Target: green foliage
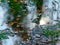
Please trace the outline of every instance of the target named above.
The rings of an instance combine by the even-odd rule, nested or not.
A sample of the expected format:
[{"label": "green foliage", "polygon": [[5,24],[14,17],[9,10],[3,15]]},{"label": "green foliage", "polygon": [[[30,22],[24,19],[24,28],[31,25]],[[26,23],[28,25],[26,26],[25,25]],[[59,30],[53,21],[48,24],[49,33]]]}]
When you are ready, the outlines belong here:
[{"label": "green foliage", "polygon": [[4,2],[4,0],[1,0],[1,2]]},{"label": "green foliage", "polygon": [[8,2],[10,9],[10,13],[14,15],[14,17],[18,17],[16,16],[21,15],[21,17],[24,17],[26,14],[27,8],[26,10],[25,4],[19,1],[20,2],[14,2],[14,0],[9,0],[9,4]]},{"label": "green foliage", "polygon": [[[9,3],[10,10],[9,8],[9,13],[13,15],[14,19],[8,23],[12,22],[11,25],[12,23],[11,28],[12,26],[13,30],[18,32],[18,34],[16,35],[21,36],[25,41],[28,37],[27,30],[26,31],[24,27],[22,27],[23,23],[22,25],[24,17],[27,15],[27,11],[25,3],[20,1],[20,0],[19,1],[9,0],[8,5]],[[20,31],[22,31],[24,32],[20,34]],[[19,25],[18,27],[16,26]]]},{"label": "green foliage", "polygon": [[9,37],[5,36],[8,34],[4,32],[5,33],[0,33],[0,39],[7,39]]},{"label": "green foliage", "polygon": [[42,34],[46,36],[50,41],[51,39],[51,43],[55,43],[54,44],[58,41],[57,39],[60,34],[60,31],[58,30],[43,30],[43,33]]},{"label": "green foliage", "polygon": [[60,32],[60,31],[56,30],[43,30],[43,34],[46,35],[52,35],[50,36],[58,37]]},{"label": "green foliage", "polygon": [[[27,15],[27,11],[25,3],[20,1],[9,0],[8,5],[9,3],[9,11],[10,15],[13,15],[14,19],[11,21],[8,22],[11,23],[12,22],[13,23],[12,28],[16,28],[16,27],[19,23],[20,27],[19,25],[20,28],[22,22],[23,22],[24,17]],[[9,20],[10,20],[10,19],[9,18]]]}]

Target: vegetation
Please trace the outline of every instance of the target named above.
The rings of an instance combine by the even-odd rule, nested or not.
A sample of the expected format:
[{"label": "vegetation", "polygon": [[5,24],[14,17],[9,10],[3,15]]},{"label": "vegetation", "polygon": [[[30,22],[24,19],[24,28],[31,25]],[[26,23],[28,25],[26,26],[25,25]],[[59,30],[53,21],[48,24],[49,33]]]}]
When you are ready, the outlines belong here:
[{"label": "vegetation", "polygon": [[8,37],[7,38],[7,33],[5,32],[1,32],[0,35],[0,40],[3,39],[7,39]]},{"label": "vegetation", "polygon": [[50,35],[56,37],[58,37],[60,33],[60,31],[58,30],[43,30],[43,34],[46,35]]},{"label": "vegetation", "polygon": [[[9,12],[10,16],[6,19],[9,21],[7,21],[9,25],[13,28],[13,31],[17,31],[17,32],[21,31],[25,32],[24,35],[25,33],[24,37],[25,36],[27,35],[28,37],[27,33],[27,29],[26,31],[24,27],[22,27],[23,23],[23,20],[26,15],[27,15],[27,11],[25,3],[20,1],[20,0],[19,1],[15,0],[1,0],[1,2],[3,2],[7,1],[9,6],[8,14]],[[0,38],[5,38],[4,34],[5,35],[6,34],[1,33],[0,36]],[[11,19],[10,15],[11,16],[13,17],[12,21]],[[22,33],[21,35],[23,35]]]},{"label": "vegetation", "polygon": [[58,41],[58,37],[60,34],[60,30],[43,30],[43,33],[42,34],[46,36],[48,38],[47,42],[48,40],[48,44],[50,41],[52,45],[56,45],[54,44]]}]

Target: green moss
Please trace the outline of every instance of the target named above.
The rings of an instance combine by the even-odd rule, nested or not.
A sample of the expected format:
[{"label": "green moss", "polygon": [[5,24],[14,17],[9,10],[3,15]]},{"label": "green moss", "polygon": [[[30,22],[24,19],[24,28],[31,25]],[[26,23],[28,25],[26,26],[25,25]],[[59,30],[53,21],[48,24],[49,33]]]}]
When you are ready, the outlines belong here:
[{"label": "green moss", "polygon": [[7,39],[9,37],[5,36],[8,34],[4,32],[5,33],[1,32],[3,33],[0,33],[0,39]]},{"label": "green moss", "polygon": [[49,35],[56,37],[58,37],[60,32],[57,30],[43,30],[43,34],[46,35],[50,36]]}]

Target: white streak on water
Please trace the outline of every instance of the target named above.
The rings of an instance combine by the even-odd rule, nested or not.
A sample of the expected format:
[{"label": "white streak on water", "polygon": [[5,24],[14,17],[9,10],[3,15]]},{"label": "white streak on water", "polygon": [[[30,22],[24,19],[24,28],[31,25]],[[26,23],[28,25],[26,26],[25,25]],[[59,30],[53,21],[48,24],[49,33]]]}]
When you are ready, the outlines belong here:
[{"label": "white streak on water", "polygon": [[59,0],[44,0],[43,7],[43,15],[49,16],[52,21],[53,19],[53,23],[51,24],[55,24],[58,23],[54,20],[58,20],[59,14]]},{"label": "white streak on water", "polygon": [[0,30],[3,30],[7,28],[8,27],[6,23],[5,22],[5,15],[6,11],[0,6]]},{"label": "white streak on water", "polygon": [[27,7],[28,11],[27,20],[27,26],[29,29],[33,29],[34,28],[36,24],[31,22],[37,17],[36,12],[36,5],[33,3],[35,2],[33,2],[30,0],[31,1],[27,1]]}]

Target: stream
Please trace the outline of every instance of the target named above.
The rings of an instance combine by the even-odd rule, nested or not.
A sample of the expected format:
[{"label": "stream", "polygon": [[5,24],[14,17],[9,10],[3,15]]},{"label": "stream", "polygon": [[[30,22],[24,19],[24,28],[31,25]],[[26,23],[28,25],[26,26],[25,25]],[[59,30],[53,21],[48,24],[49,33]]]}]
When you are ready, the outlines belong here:
[{"label": "stream", "polygon": [[[60,8],[59,7],[60,7],[60,3],[59,4],[60,0],[45,0],[43,1],[44,3],[43,3],[43,9],[42,9],[43,15],[45,15],[45,16],[49,16],[49,17],[52,20],[52,24],[56,24],[57,22],[55,20],[57,20],[60,19],[60,13],[59,13],[60,12]],[[39,27],[36,27],[36,23],[31,22],[36,18],[37,18],[37,13],[36,13],[37,8],[35,4],[32,0],[26,0],[26,4],[28,5],[26,7],[28,11],[28,13],[26,17],[26,20],[24,20],[25,23],[28,23],[26,25],[27,28],[29,28],[31,30],[33,29],[34,31],[33,33],[34,33],[34,35],[32,35],[34,37],[34,35],[39,36],[36,32],[39,32],[39,30],[40,28]],[[0,30],[4,30],[7,29],[7,28],[10,29],[10,27],[8,26],[8,24],[6,23],[8,21],[6,20],[9,15],[7,12],[9,8],[9,6],[7,2],[7,0],[5,0],[5,2],[0,2],[0,10],[1,12],[0,12]],[[8,37],[9,39],[4,39],[2,40],[2,45],[23,45],[19,43],[19,39],[21,41],[21,39],[17,35],[12,36],[8,35]],[[57,43],[56,45],[60,45],[60,42]],[[33,42],[38,42],[34,39]],[[15,44],[17,40],[17,43],[19,43],[19,44]],[[35,31],[36,29],[37,31]],[[42,25],[42,22],[41,22]],[[49,3],[47,4],[47,3]],[[34,28],[36,28],[34,29]],[[22,41],[22,42],[24,42]],[[44,21],[43,22],[44,22]],[[36,33],[36,34],[35,34]],[[37,38],[36,38],[37,39]],[[34,44],[33,45],[34,45]]]}]

